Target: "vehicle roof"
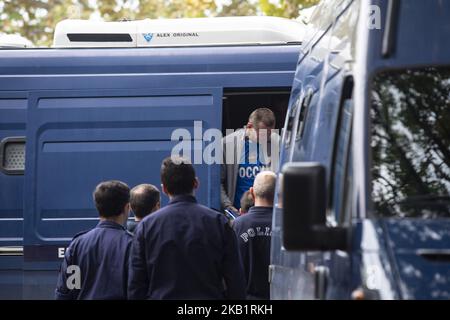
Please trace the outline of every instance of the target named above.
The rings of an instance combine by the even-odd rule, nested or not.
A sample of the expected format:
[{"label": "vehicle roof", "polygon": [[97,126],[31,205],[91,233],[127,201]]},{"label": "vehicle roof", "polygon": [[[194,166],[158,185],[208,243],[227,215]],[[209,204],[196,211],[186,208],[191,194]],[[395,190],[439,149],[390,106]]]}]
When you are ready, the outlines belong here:
[{"label": "vehicle roof", "polygon": [[138,21],[108,22],[88,20],[64,20],[58,23],[55,29],[53,47],[63,48],[72,47],[165,47],[215,45],[224,46],[228,45],[271,44],[279,44],[300,43],[303,38],[305,24],[298,21],[278,17],[254,16],[252,17],[227,17],[172,19],[147,19]]},{"label": "vehicle roof", "polygon": [[33,47],[33,43],[29,40],[22,36],[17,34],[10,34],[0,33],[0,48],[28,48]]}]

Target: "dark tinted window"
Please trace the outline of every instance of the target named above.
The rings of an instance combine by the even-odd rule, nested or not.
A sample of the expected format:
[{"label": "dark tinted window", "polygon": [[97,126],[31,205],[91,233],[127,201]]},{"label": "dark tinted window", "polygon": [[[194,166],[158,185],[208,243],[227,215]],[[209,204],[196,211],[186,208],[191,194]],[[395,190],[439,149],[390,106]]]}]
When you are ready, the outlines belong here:
[{"label": "dark tinted window", "polygon": [[337,136],[337,141],[335,149],[333,185],[332,192],[332,206],[336,221],[340,221],[343,217],[340,217],[343,206],[344,196],[346,185],[346,178],[348,174],[347,169],[347,164],[349,152],[351,128],[352,112],[353,104],[352,100],[349,99],[344,101],[341,111],[340,120]]},{"label": "dark tinted window", "polygon": [[383,216],[431,218],[450,217],[450,68],[428,68],[424,69],[384,72],[375,77],[372,90],[371,126],[372,142],[372,197],[376,214]]}]

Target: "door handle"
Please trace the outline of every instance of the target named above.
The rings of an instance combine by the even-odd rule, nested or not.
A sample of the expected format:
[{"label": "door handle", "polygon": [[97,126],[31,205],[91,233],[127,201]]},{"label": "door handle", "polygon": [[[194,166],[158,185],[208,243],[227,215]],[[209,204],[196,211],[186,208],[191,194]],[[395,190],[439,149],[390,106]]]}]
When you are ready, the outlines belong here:
[{"label": "door handle", "polygon": [[23,256],[23,247],[21,246],[12,246],[8,247],[0,247],[0,256]]}]

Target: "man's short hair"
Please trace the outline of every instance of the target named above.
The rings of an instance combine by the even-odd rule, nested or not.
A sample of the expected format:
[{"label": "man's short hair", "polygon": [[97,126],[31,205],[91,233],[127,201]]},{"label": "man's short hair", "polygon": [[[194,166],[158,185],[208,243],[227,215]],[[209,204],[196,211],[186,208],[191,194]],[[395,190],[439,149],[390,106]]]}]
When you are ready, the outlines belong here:
[{"label": "man's short hair", "polygon": [[271,171],[261,171],[255,178],[253,188],[255,197],[264,199],[272,203],[273,203],[274,199],[276,180],[276,174]]},{"label": "man's short hair", "polygon": [[98,212],[101,217],[112,217],[120,215],[123,211],[125,206],[129,203],[130,197],[130,190],[127,184],[120,181],[112,180],[103,182],[97,185],[93,193],[93,199]]},{"label": "man's short hair", "polygon": [[250,208],[254,206],[254,200],[250,192],[251,191],[246,191],[242,196],[240,202],[242,212],[248,212]]},{"label": "man's short hair", "polygon": [[269,127],[274,127],[276,122],[275,116],[273,112],[268,108],[258,108],[251,113],[249,117],[249,122],[253,124],[253,126],[257,128],[261,122],[266,126]]},{"label": "man's short hair", "polygon": [[193,192],[196,175],[194,168],[188,159],[176,156],[172,156],[167,158],[163,160],[161,167],[161,182],[166,188],[169,194],[173,195],[177,195],[190,194]]},{"label": "man's short hair", "polygon": [[160,192],[156,186],[149,184],[140,184],[131,189],[130,196],[130,204],[132,209],[135,216],[142,219],[143,218],[154,211],[155,211],[157,205],[160,201]]}]

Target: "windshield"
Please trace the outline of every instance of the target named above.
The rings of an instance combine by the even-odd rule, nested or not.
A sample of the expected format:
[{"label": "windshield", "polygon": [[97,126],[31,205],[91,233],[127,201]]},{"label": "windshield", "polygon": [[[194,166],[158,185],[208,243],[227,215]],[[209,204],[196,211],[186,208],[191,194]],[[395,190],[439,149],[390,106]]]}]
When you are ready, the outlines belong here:
[{"label": "windshield", "polygon": [[372,92],[371,120],[372,180],[372,196],[375,214],[385,217],[410,217],[427,218],[450,217],[450,68],[425,68],[421,69],[383,72],[374,77]]}]

